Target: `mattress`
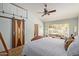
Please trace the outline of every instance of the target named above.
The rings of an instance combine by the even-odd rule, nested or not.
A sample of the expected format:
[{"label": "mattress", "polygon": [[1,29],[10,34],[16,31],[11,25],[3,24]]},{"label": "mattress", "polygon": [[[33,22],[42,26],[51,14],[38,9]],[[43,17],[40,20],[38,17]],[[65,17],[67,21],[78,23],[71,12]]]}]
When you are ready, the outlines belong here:
[{"label": "mattress", "polygon": [[45,37],[47,38],[44,38],[30,42],[29,44],[28,42],[25,48],[25,54],[28,56],[67,56],[67,53],[64,48],[64,40],[63,39],[55,38]]}]

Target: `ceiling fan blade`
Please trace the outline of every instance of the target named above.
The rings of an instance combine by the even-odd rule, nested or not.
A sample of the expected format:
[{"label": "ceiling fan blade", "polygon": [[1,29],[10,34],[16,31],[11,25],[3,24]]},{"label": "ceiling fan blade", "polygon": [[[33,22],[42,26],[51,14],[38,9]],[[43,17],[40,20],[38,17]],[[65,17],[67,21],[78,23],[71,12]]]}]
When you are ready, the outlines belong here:
[{"label": "ceiling fan blade", "polygon": [[48,13],[56,12],[56,10],[51,10],[53,11],[48,11]]},{"label": "ceiling fan blade", "polygon": [[42,16],[47,15],[45,13],[41,16],[44,17]]},{"label": "ceiling fan blade", "polygon": [[50,13],[47,14],[50,15]]},{"label": "ceiling fan blade", "polygon": [[43,12],[36,12],[39,13],[45,13]]}]

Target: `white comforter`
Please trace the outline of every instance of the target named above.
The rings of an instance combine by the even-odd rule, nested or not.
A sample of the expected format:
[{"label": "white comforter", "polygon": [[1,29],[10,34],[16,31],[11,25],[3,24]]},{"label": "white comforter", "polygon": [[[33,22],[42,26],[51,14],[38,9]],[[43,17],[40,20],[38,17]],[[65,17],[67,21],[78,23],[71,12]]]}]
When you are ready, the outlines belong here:
[{"label": "white comforter", "polygon": [[28,56],[66,56],[67,54],[64,48],[64,40],[56,38],[46,37],[47,38],[38,39],[40,40],[33,41],[27,44],[27,48],[26,46],[25,51],[26,49],[25,54]]}]

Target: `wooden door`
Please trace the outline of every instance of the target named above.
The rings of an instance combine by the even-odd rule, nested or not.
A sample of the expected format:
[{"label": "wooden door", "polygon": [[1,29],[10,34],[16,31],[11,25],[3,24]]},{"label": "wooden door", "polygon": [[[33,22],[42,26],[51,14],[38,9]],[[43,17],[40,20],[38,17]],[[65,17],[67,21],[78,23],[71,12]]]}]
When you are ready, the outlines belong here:
[{"label": "wooden door", "polygon": [[18,47],[19,46],[24,45],[24,20],[22,19],[23,20],[18,20],[14,18],[13,17],[12,24],[12,48]]},{"label": "wooden door", "polygon": [[1,42],[6,52],[8,52],[8,48],[7,44],[4,39],[1,32],[0,33],[0,44]]},{"label": "wooden door", "polygon": [[34,24],[34,36],[38,36],[38,24]]}]

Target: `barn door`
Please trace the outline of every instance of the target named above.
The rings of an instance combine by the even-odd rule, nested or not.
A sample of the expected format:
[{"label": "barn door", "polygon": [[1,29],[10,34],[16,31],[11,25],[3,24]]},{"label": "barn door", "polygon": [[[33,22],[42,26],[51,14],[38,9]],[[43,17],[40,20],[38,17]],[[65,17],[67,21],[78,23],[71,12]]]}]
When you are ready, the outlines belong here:
[{"label": "barn door", "polygon": [[0,33],[0,44],[2,41],[2,44],[6,52],[8,52],[8,48],[6,43],[3,37],[1,31]]},{"label": "barn door", "polygon": [[38,24],[34,24],[34,36],[38,36]]},{"label": "barn door", "polygon": [[18,20],[14,18],[13,17],[12,24],[12,47],[14,48],[19,46],[24,45],[24,20]]}]

